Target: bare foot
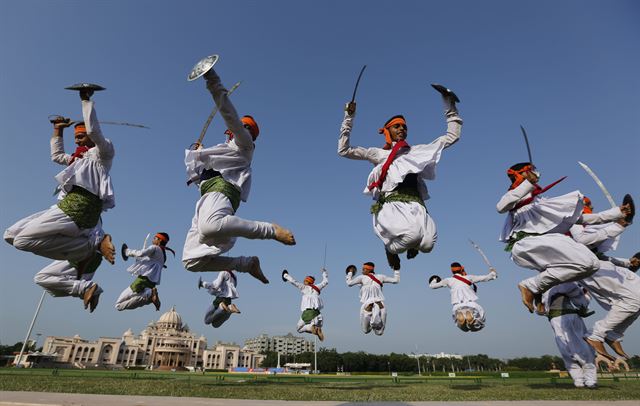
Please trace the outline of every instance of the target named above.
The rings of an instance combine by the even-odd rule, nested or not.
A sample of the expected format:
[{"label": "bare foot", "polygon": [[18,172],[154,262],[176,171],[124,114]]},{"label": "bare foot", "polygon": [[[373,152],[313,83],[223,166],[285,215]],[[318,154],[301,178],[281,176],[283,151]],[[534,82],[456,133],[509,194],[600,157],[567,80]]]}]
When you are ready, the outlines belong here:
[{"label": "bare foot", "polygon": [[541,315],[545,315],[546,313],[546,309],[544,304],[542,301],[538,301],[536,304],[536,311],[535,309],[536,314]]},{"label": "bare foot", "polygon": [[85,292],[83,296],[83,300],[84,308],[87,309],[95,293],[98,288],[97,284],[93,283]]},{"label": "bare foot", "polygon": [[161,303],[159,299],[158,293],[156,287],[152,288],[151,303],[155,305],[156,311],[159,311],[160,309]]},{"label": "bare foot", "polygon": [[460,328],[465,322],[465,317],[463,313],[459,311],[457,312],[456,313],[456,323]]},{"label": "bare foot", "polygon": [[398,255],[397,254],[393,254],[387,251],[385,251],[389,266],[394,270],[400,270],[400,259]]},{"label": "bare foot", "polygon": [[109,263],[114,264],[115,262],[115,248],[112,242],[112,238],[109,234],[105,234],[101,242],[100,243],[99,250],[102,255]]},{"label": "bare foot", "polygon": [[263,283],[268,285],[269,281],[263,273],[260,266],[260,262],[258,257],[252,257],[250,260],[248,273],[255,278],[261,281]]},{"label": "bare foot", "polygon": [[325,338],[321,327],[316,327],[316,334],[318,337],[320,341],[324,341],[324,337]]},{"label": "bare foot", "polygon": [[238,307],[234,304],[231,304],[229,307],[230,312],[233,313],[241,313],[241,312]]},{"label": "bare foot", "polygon": [[620,341],[616,341],[605,339],[605,341],[614,351],[617,354],[625,359],[629,359],[629,357],[625,352],[622,347]]},{"label": "bare foot", "polygon": [[99,294],[94,294],[91,299],[89,305],[90,303],[89,309],[90,313],[94,313],[93,312],[97,307],[99,300],[100,294],[98,293]]},{"label": "bare foot", "polygon": [[221,302],[219,305],[221,309],[225,311],[225,312],[232,313],[231,309],[230,308],[225,302]]},{"label": "bare foot", "polygon": [[295,245],[296,243],[294,236],[290,230],[282,228],[282,227],[274,223],[273,224],[275,231],[275,235],[274,239],[286,245]]},{"label": "bare foot", "polygon": [[468,324],[472,324],[474,320],[473,314],[469,311],[466,311],[465,314],[465,319],[467,323]]},{"label": "bare foot", "polygon": [[534,313],[534,304],[533,304],[535,296],[533,292],[532,292],[521,284],[517,284],[520,291],[523,304],[526,306],[530,313]]},{"label": "bare foot", "polygon": [[602,356],[612,362],[616,361],[614,357],[607,352],[605,348],[603,343],[599,341],[588,339],[590,338],[584,338],[587,343],[596,351],[596,353]]}]

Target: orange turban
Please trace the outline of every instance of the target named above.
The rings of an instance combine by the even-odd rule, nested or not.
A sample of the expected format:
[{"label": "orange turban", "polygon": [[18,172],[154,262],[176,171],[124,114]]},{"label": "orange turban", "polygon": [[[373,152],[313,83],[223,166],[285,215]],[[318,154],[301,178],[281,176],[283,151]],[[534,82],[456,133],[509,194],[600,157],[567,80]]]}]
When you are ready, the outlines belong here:
[{"label": "orange turban", "polygon": [[375,271],[374,270],[375,267],[373,265],[367,264],[366,263],[363,265],[363,269],[371,271]]},{"label": "orange turban", "polygon": [[392,141],[390,133],[388,129],[393,126],[397,124],[401,124],[407,127],[404,117],[400,116],[395,116],[388,120],[383,127],[379,129],[379,134],[384,134],[386,143],[383,149],[391,149]]},{"label": "orange turban", "polygon": [[461,266],[452,266],[451,268],[451,272],[455,274],[455,273],[459,273],[465,271],[464,266],[460,265]]},{"label": "orange turban", "polygon": [[583,199],[584,206],[583,207],[583,213],[588,214],[589,214],[593,213],[593,209],[591,201],[588,197],[584,196]]},{"label": "orange turban", "polygon": [[253,118],[252,116],[246,115],[244,116],[243,116],[241,120],[244,125],[248,125],[250,128],[249,130],[254,139],[258,137],[259,133],[259,128],[257,123]]},{"label": "orange turban", "polygon": [[304,282],[307,284],[313,284],[315,282],[315,278],[312,276],[307,276],[304,278]]},{"label": "orange turban", "polygon": [[79,124],[74,127],[74,135],[82,134],[86,134],[87,133],[86,126],[83,124]]},{"label": "orange turban", "polygon": [[522,175],[525,172],[530,171],[534,169],[534,165],[528,164],[519,169],[515,170],[511,168],[507,170],[507,175],[514,178],[511,185],[510,190],[511,190],[519,186],[525,179]]}]

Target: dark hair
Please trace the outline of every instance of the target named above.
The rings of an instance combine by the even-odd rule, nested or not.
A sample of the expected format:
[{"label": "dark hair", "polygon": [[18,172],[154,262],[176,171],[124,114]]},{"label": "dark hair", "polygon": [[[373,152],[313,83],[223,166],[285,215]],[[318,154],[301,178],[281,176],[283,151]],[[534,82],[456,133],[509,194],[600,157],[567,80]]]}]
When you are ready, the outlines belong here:
[{"label": "dark hair", "polygon": [[452,267],[450,268],[458,267],[462,267],[462,265],[458,262],[452,262],[450,266]]},{"label": "dark hair", "polygon": [[163,245],[166,245],[170,239],[168,234],[164,232],[160,232],[156,233],[159,234],[166,238],[166,243],[165,241],[161,241],[162,246]]},{"label": "dark hair", "polygon": [[[521,162],[523,163],[518,163],[514,165],[512,165],[509,169],[514,170],[512,171],[517,171],[523,168],[528,165],[533,165],[529,162]],[[507,174],[510,180],[513,182],[515,181],[515,177],[513,175],[509,174]]]},{"label": "dark hair", "polygon": [[393,120],[397,118],[400,118],[406,121],[403,115],[394,115],[394,116],[387,120],[384,125],[385,126],[391,122]]},{"label": "dark hair", "polygon": [[366,262],[362,265],[367,265],[372,267],[375,268],[375,264],[372,262]]}]

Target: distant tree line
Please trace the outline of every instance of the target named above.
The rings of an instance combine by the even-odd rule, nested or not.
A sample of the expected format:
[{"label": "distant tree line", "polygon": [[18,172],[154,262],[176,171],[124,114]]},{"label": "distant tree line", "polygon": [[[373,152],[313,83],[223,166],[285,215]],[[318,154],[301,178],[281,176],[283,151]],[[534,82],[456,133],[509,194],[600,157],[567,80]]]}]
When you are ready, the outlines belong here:
[{"label": "distant tree line", "polygon": [[[554,367],[561,370],[565,370],[564,364],[560,356],[545,355],[538,357],[523,357],[505,360],[491,358],[485,354],[465,355],[462,359],[450,358],[441,358],[421,356],[417,359],[414,355],[393,353],[389,354],[371,354],[362,351],[339,353],[334,349],[321,348],[317,354],[318,370],[328,373],[333,372],[355,373],[359,372],[378,373],[418,373],[418,360],[420,365],[420,372],[424,374],[442,372],[487,371],[547,371]],[[281,367],[286,363],[310,363],[313,370],[314,362],[314,352],[306,352],[295,355],[289,355],[281,354],[280,359]],[[265,352],[266,357],[262,364],[263,367],[276,367],[278,360],[277,352]],[[640,369],[640,357],[634,356],[628,362],[630,367],[634,369]]]}]

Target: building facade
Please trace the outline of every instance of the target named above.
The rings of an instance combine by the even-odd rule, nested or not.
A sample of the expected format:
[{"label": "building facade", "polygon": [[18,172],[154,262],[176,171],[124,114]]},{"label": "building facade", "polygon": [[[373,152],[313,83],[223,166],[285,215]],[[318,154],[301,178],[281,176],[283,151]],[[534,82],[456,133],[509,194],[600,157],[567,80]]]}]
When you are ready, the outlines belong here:
[{"label": "building facade", "polygon": [[77,335],[73,337],[47,337],[43,346],[43,352],[55,355],[55,362],[78,368],[95,367],[146,367],[152,369],[184,369],[188,367],[224,369],[231,367],[259,364],[265,356],[244,350],[232,344],[219,344],[208,350],[206,337],[194,334],[182,322],[180,315],[173,308],[161,316],[157,322],[152,322],[136,337],[129,328],[120,338],[101,337],[95,341],[86,340]]},{"label": "building facade", "polygon": [[314,342],[295,336],[290,333],[284,336],[276,336],[270,337],[266,334],[262,334],[257,337],[245,340],[245,348],[259,353],[272,352],[277,352],[290,355],[295,354],[299,354],[305,352],[314,352],[315,347]]}]

